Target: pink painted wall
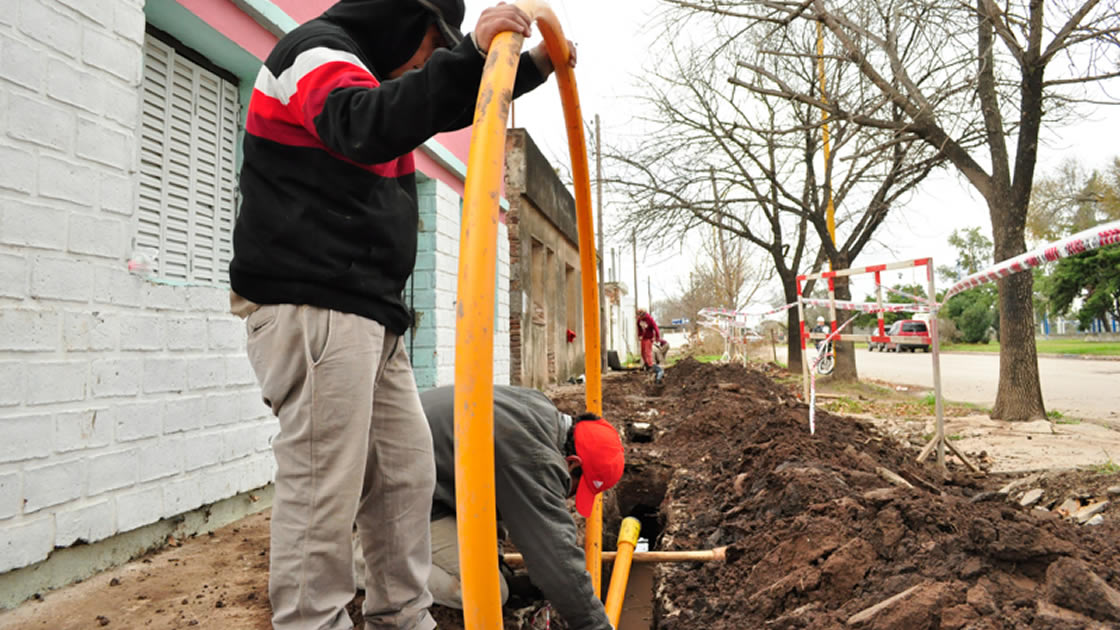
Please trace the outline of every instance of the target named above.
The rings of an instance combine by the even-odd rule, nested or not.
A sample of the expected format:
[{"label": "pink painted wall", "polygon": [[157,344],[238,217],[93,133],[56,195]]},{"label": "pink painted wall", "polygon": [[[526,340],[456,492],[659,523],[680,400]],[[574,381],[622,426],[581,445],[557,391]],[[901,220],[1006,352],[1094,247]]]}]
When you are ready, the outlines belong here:
[{"label": "pink painted wall", "polygon": [[179,4],[193,13],[217,31],[258,58],[263,60],[276,44],[277,38],[228,0],[177,0]]},{"label": "pink painted wall", "polygon": [[301,24],[319,15],[328,8],[337,2],[335,0],[272,0],[272,3]]}]

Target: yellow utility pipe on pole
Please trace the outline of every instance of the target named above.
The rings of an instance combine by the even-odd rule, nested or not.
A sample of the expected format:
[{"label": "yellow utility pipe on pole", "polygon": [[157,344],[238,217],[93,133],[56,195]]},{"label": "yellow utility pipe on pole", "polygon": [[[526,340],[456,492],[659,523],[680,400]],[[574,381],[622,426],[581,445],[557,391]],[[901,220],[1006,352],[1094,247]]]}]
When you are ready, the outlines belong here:
[{"label": "yellow utility pipe on pole", "polygon": [[[512,89],[524,37],[507,31],[496,36],[490,47],[478,95],[464,193],[457,309],[455,387],[456,493],[464,621],[466,630],[500,630],[502,623],[498,570],[493,553],[497,528],[494,489],[493,371],[478,366],[493,366],[494,293],[501,180],[505,149],[505,126],[512,100]],[[588,166],[579,99],[567,41],[551,8],[536,0],[522,0],[516,4],[537,22],[556,73],[564,112],[574,179],[582,280],[587,410],[602,414],[600,347],[599,307]],[[598,593],[601,562],[601,496],[597,500],[586,530],[587,563]]]},{"label": "yellow utility pipe on pole", "polygon": [[617,546],[618,550],[615,560],[605,606],[605,612],[613,628],[617,628],[623,604],[630,571],[631,561],[640,532],[641,525],[639,520],[633,517],[627,517],[621,523]]},{"label": "yellow utility pipe on pole", "polygon": [[[826,177],[827,199],[827,227],[833,246],[836,242],[835,213],[832,193],[830,159],[830,136],[828,122],[828,114],[827,110],[822,109],[822,131],[824,162]],[[823,24],[817,21],[817,39],[818,69],[821,93],[821,102],[828,104],[826,93],[826,79],[824,57]]]}]

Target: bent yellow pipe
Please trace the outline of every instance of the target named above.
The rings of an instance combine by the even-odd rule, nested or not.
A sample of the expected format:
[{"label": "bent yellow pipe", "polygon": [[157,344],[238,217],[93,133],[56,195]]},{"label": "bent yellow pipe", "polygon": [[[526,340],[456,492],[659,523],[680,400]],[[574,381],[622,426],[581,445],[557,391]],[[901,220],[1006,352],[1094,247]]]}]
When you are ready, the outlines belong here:
[{"label": "bent yellow pipe", "polygon": [[616,555],[605,605],[606,614],[612,626],[617,628],[630,572],[631,562],[635,547],[640,534],[640,521],[633,517],[627,517],[621,523],[617,546],[618,550]]},{"label": "bent yellow pipe", "polygon": [[[502,626],[498,572],[493,556],[496,513],[494,494],[493,372],[478,366],[493,366],[494,297],[498,211],[505,143],[505,129],[523,36],[506,32],[495,37],[490,47],[477,101],[464,193],[457,307],[455,386],[456,494],[464,622],[467,630],[499,630]],[[599,312],[586,147],[574,75],[568,64],[570,54],[566,38],[549,6],[534,0],[524,0],[517,4],[538,23],[555,70],[563,104],[573,169],[581,259],[585,352],[587,357],[599,357]],[[601,415],[601,367],[597,361],[587,361],[587,410]],[[598,593],[601,561],[597,553],[586,558]],[[601,540],[588,538],[588,547],[601,551]],[[593,520],[597,513],[601,521],[601,503],[597,500]]]}]

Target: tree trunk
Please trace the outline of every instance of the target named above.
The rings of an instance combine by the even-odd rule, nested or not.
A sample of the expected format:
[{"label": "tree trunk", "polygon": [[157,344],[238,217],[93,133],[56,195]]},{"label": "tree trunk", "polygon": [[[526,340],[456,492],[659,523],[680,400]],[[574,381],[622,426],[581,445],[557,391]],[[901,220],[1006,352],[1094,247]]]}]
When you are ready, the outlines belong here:
[{"label": "tree trunk", "polygon": [[[1021,271],[999,280],[999,316],[1000,368],[997,395],[991,414],[991,418],[1011,421],[1028,421],[1046,417],[1039,376],[1035,335],[1034,309],[1032,296],[1033,274]],[[1027,208],[1014,208],[1014,203],[999,203],[1011,197],[999,195],[990,208],[993,227],[995,261],[1003,261],[1026,251],[1023,228]]]},{"label": "tree trunk", "polygon": [[[835,358],[835,365],[832,377],[838,381],[854,382],[858,380],[854,343],[850,341],[834,342]],[[840,276],[835,278],[834,287],[835,300],[840,301],[851,301],[850,278],[847,276]],[[836,310],[837,326],[842,325],[855,312]],[[852,334],[851,325],[840,333],[843,334]],[[844,268],[848,267],[847,260],[842,259],[841,262]]]},{"label": "tree trunk", "polygon": [[[802,358],[800,332],[800,322],[797,308],[794,307],[786,311],[787,315],[787,368],[791,373],[800,375],[802,368]],[[797,294],[796,275],[791,274],[781,274],[784,298],[787,304],[796,302],[798,298]]]}]

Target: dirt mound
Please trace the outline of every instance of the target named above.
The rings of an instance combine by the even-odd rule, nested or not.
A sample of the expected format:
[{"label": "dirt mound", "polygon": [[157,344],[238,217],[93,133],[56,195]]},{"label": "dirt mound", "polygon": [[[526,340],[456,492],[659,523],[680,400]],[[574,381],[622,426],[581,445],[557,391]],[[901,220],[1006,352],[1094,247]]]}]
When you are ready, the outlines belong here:
[{"label": "dirt mound", "polygon": [[[1017,506],[993,490],[1007,481],[955,472],[946,480],[932,464],[916,464],[915,451],[877,433],[870,423],[818,412],[815,435],[809,435],[806,407],[789,387],[780,385],[760,370],[731,365],[716,366],[685,360],[667,371],[663,385],[654,385],[646,375],[634,374],[606,381],[604,414],[623,429],[637,421],[654,425],[652,442],[629,445],[628,467],[669,466],[671,471],[661,512],[664,523],[660,549],[697,549],[728,545],[726,565],[660,565],[657,574],[658,629],[775,627],[780,628],[1067,628],[1120,627],[1120,592],[1120,529],[1113,520],[1096,527],[1077,526],[1043,511]],[[1079,595],[1087,586],[1096,589],[1092,597]],[[618,500],[625,503],[626,488],[620,488]],[[583,403],[565,399],[560,406]]]}]

